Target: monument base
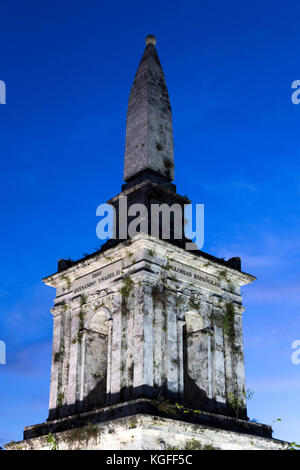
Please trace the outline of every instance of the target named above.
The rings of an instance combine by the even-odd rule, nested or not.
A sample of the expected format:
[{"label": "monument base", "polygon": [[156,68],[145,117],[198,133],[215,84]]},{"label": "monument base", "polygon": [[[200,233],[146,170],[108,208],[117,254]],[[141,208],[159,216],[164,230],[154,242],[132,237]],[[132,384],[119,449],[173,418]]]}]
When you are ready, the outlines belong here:
[{"label": "monument base", "polygon": [[178,409],[175,405],[142,399],[138,399],[85,413],[75,416],[60,419],[25,428],[23,441],[10,443],[5,446],[7,450],[47,450],[51,449],[64,450],[252,450],[285,450],[289,443],[271,438],[271,426],[225,416],[183,408]]}]

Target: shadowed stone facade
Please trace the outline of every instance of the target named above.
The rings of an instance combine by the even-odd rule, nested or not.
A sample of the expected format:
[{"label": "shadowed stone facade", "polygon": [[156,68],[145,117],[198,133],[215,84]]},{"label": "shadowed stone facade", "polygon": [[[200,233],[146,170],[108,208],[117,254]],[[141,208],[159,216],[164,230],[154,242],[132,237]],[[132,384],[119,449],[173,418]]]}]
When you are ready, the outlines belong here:
[{"label": "shadowed stone facade", "polygon": [[[254,277],[201,255],[187,252],[164,241],[141,234],[133,239],[92,257],[80,261],[68,269],[48,277],[43,281],[56,289],[55,305],[53,309],[54,325],[49,419],[43,424],[25,427],[24,441],[8,445],[12,449],[48,449],[47,435],[52,432],[59,449],[185,449],[192,445],[200,449],[285,449],[286,443],[272,439],[271,426],[249,422],[246,412],[246,404],[239,410],[238,417],[228,402],[229,394],[244,389],[245,383],[242,332],[242,312],[241,286],[252,282]],[[228,308],[230,304],[233,331],[228,328]]]},{"label": "shadowed stone facade", "polygon": [[[271,426],[249,422],[244,398],[245,382],[242,318],[243,311],[241,287],[252,282],[256,277],[241,271],[240,258],[223,260],[198,250],[188,251],[184,249],[184,240],[173,239],[174,221],[168,241],[142,232],[131,239],[109,241],[97,252],[75,262],[59,259],[58,272],[43,279],[46,284],[57,290],[52,312],[54,321],[49,416],[47,422],[24,428],[24,441],[8,445],[9,449],[47,449],[50,445],[46,437],[52,432],[59,449],[190,449],[192,441],[194,448],[235,449],[282,449],[287,444],[273,439]],[[130,93],[127,118],[124,184],[121,193],[108,202],[117,207],[120,197],[126,195],[130,205],[139,202],[150,208],[152,202],[185,205],[188,199],[179,195],[171,182],[174,176],[171,108],[163,73],[155,48],[155,39],[150,35]],[[238,398],[239,405],[235,407],[232,397]],[[184,226],[184,218],[178,222]]]},{"label": "shadowed stone facade", "polygon": [[[50,400],[50,420],[125,400],[142,397],[158,399],[162,398],[198,409],[232,415],[232,411],[228,405],[228,393],[245,389],[241,315],[243,310],[239,287],[253,281],[253,277],[171,246],[167,243],[141,234],[133,240],[76,265],[68,270],[45,279],[46,284],[56,288],[57,294],[55,306],[52,310],[54,317],[53,355]],[[228,314],[228,305],[232,311],[232,332],[223,327]],[[240,416],[245,417],[245,409],[240,409]]]}]

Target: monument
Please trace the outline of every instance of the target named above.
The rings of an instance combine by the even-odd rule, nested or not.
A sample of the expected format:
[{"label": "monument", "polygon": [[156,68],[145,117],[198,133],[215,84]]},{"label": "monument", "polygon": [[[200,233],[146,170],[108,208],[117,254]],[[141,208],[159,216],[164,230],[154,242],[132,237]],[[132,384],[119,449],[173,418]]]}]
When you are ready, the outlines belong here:
[{"label": "monument", "polygon": [[243,346],[241,286],[251,283],[255,277],[242,271],[240,258],[224,260],[195,249],[186,249],[187,239],[175,237],[176,229],[184,227],[184,219],[170,218],[170,232],[167,240],[162,237],[161,218],[157,223],[157,236],[151,236],[150,218],[143,221],[143,228],[131,239],[126,231],[128,227],[119,223],[120,200],[126,195],[128,207],[141,203],[151,211],[151,204],[176,204],[182,208],[191,201],[177,193],[174,183],[174,161],[171,107],[164,74],[155,48],[156,38],[150,34],[146,39],[146,47],[133,82],[128,103],[124,174],[125,183],[120,194],[108,201],[116,210],[115,238],[107,241],[99,251],[77,261],[59,260],[57,272],[45,278],[44,282],[56,290],[53,314],[53,344],[49,412],[47,422],[25,427],[23,441],[7,445],[8,449],[109,449],[282,449],[287,443],[272,439],[272,429],[268,425],[250,422],[247,416]]}]

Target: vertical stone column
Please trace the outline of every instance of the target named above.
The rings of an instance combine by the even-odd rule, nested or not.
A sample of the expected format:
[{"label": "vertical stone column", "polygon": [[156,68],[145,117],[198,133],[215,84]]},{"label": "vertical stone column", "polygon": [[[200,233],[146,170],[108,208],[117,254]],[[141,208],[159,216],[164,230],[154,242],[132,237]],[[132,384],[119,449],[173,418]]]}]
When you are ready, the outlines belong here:
[{"label": "vertical stone column", "polygon": [[61,348],[63,353],[62,358],[62,363],[61,368],[62,366],[61,381],[61,400],[60,398],[61,405],[65,405],[67,401],[68,381],[69,362],[70,340],[71,316],[70,304],[64,304],[63,311],[63,327],[61,341]]},{"label": "vertical stone column", "polygon": [[207,387],[207,396],[211,399],[213,396],[212,388],[213,380],[213,376],[212,357],[212,339],[210,334],[207,334],[207,365],[208,369],[207,380],[208,380]]},{"label": "vertical stone column", "polygon": [[178,352],[177,329],[178,328],[176,315],[175,300],[173,295],[170,291],[167,295],[168,298],[166,304],[167,311],[165,313],[167,316],[167,333],[166,331],[167,339],[166,357],[167,367],[167,381],[168,393],[171,399],[178,399],[179,385],[180,363]]},{"label": "vertical stone column", "polygon": [[51,375],[50,389],[49,404],[49,419],[54,419],[56,416],[56,411],[58,392],[59,370],[59,365],[58,361],[55,361],[55,354],[59,353],[61,340],[62,328],[62,312],[61,308],[57,306],[51,309],[52,314],[54,315],[53,320],[53,335],[52,352]]},{"label": "vertical stone column", "polygon": [[233,340],[229,338],[224,330],[224,351],[225,367],[226,389],[226,397],[228,398],[229,394],[235,394],[239,392],[238,388],[236,370],[236,357]]},{"label": "vertical stone column", "polygon": [[167,325],[167,312],[164,311],[164,304],[167,303],[153,297],[152,301],[153,323],[153,384],[156,390],[160,390],[164,386],[167,379],[166,368],[166,341],[165,341]]},{"label": "vertical stone column", "polygon": [[67,404],[69,412],[74,412],[76,402],[80,400],[80,396],[78,375],[79,373],[79,364],[78,362],[80,358],[81,344],[80,337],[78,336],[80,323],[79,313],[80,311],[80,297],[78,297],[73,300],[72,305],[71,317],[70,340],[69,366],[68,383],[67,400]]},{"label": "vertical stone column", "polygon": [[222,325],[219,324],[219,322],[214,322],[214,368],[213,389],[213,393],[217,402],[222,403],[226,403],[226,394],[225,371],[224,345]]},{"label": "vertical stone column", "polygon": [[116,307],[113,314],[112,341],[111,339],[111,362],[110,399],[110,403],[116,403],[120,400],[121,378],[121,364],[122,360],[121,353],[122,331],[122,297],[119,292],[115,297],[115,305]]},{"label": "vertical stone column", "polygon": [[184,374],[183,353],[183,328],[186,323],[181,317],[177,317],[177,356],[179,364],[178,365],[178,392],[180,401],[184,401]]},{"label": "vertical stone column", "polygon": [[111,399],[112,379],[112,339],[113,323],[113,319],[110,317],[108,320],[108,341],[107,362],[107,391],[106,389],[107,397],[107,404],[111,404]]},{"label": "vertical stone column", "polygon": [[81,401],[85,398],[86,394],[85,385],[85,377],[86,357],[86,344],[87,334],[85,330],[84,329],[81,339],[81,346],[80,363],[78,369],[80,373],[79,380],[79,400]]},{"label": "vertical stone column", "polygon": [[134,359],[134,368],[133,385],[135,397],[144,396],[150,396],[149,392],[153,385],[153,334],[152,311],[151,287],[146,285],[143,292],[141,302],[135,302],[135,307],[132,313],[134,319],[133,323]]},{"label": "vertical stone column", "polygon": [[[245,390],[245,370],[244,359],[243,340],[242,317],[242,313],[244,309],[242,306],[239,312],[235,314],[235,330],[236,332],[235,349],[234,353],[235,357],[235,373],[237,385],[237,389],[242,392]],[[245,405],[244,410],[245,416],[247,413],[247,409],[246,411],[247,404],[245,399]]]},{"label": "vertical stone column", "polygon": [[140,347],[142,351],[143,357],[142,365],[142,369],[140,369],[140,377],[144,386],[146,396],[152,396],[153,392],[154,376],[154,362],[153,351],[154,347],[153,316],[153,303],[149,286],[145,287],[143,302],[140,305],[140,320],[143,325],[143,338],[139,339],[144,343],[143,345],[141,341]]}]

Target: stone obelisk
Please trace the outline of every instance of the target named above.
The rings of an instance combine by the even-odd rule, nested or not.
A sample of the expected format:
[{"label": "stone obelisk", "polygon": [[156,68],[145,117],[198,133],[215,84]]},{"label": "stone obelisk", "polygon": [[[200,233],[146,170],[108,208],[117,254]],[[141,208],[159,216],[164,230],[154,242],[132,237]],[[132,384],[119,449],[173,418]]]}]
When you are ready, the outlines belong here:
[{"label": "stone obelisk", "polygon": [[[184,218],[171,227],[169,239],[162,239],[160,230],[155,238],[147,230],[150,220],[136,236],[117,237],[128,228],[116,223],[116,238],[105,243],[99,251],[75,262],[59,259],[57,272],[45,278],[44,282],[56,290],[53,314],[53,346],[49,414],[46,422],[24,428],[24,441],[7,445],[9,449],[242,449],[283,449],[287,444],[273,439],[271,426],[248,421],[246,406],[242,319],[243,311],[241,287],[252,282],[255,278],[241,270],[240,258],[222,260],[202,251],[185,249],[185,239],[179,240],[173,234]],[[121,193],[108,201],[118,210],[121,197],[127,196],[128,206],[142,202],[150,211],[152,203],[184,206],[189,200],[178,194],[174,183],[174,157],[171,107],[164,74],[157,54],[155,36],[146,37],[146,47],[134,79],[130,94],[127,113],[124,180]]]}]

